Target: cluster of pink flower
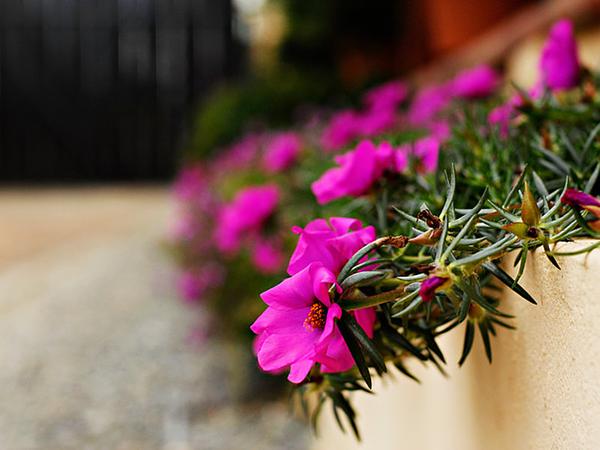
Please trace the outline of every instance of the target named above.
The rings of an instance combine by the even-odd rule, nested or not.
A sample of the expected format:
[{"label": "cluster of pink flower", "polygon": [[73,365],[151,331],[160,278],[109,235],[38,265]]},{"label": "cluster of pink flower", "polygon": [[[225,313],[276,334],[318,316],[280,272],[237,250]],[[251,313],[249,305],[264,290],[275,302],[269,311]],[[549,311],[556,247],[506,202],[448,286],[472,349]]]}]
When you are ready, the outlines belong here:
[{"label": "cluster of pink flower", "polygon": [[181,296],[188,301],[199,300],[210,290],[219,286],[224,280],[227,261],[239,254],[244,249],[248,250],[254,266],[260,273],[268,274],[280,271],[284,258],[282,243],[277,234],[271,235],[264,232],[265,226],[274,216],[281,197],[280,189],[273,183],[245,187],[239,190],[229,203],[220,196],[222,190],[219,185],[224,179],[244,172],[258,165],[267,175],[288,170],[299,157],[303,145],[300,136],[293,132],[269,134],[249,134],[218,155],[214,160],[202,164],[198,163],[184,167],[175,183],[173,191],[178,207],[177,220],[172,229],[171,237],[186,254],[182,256],[184,269],[180,275],[177,285]]},{"label": "cluster of pink flower", "polygon": [[[184,271],[179,283],[181,294],[188,299],[197,299],[226,280],[226,268],[230,260],[247,251],[255,270],[263,274],[282,273],[286,254],[283,242],[287,221],[279,218],[282,201],[294,193],[286,183],[276,184],[277,174],[294,169],[307,145],[308,138],[303,134],[289,131],[275,134],[249,134],[209,162],[184,168],[175,186],[175,195],[182,207],[174,237],[185,249]],[[311,187],[318,204],[325,204],[340,198],[361,196],[370,192],[384,176],[397,176],[413,168],[424,174],[437,171],[439,150],[449,136],[452,102],[482,98],[494,93],[501,81],[497,73],[488,66],[480,66],[460,73],[448,82],[426,87],[415,94],[409,104],[402,108],[409,98],[409,88],[401,81],[390,82],[365,93],[361,110],[346,110],[336,113],[324,128],[320,140],[322,151],[316,149],[312,154],[320,156],[356,144],[350,151],[333,157],[336,166],[326,171]],[[316,362],[324,373],[348,370],[354,362],[333,320],[342,314],[340,306],[330,301],[330,289],[337,289],[336,278],[342,266],[355,251],[375,238],[375,229],[350,218],[315,219],[305,227],[293,229],[300,237],[288,266],[289,279],[262,294],[267,309],[251,327],[258,337],[254,346],[263,370],[276,372],[290,368],[289,380],[301,382]],[[545,89],[556,90],[569,88],[579,81],[580,70],[572,27],[569,21],[561,21],[554,26],[542,53],[540,82],[530,94],[535,98]],[[526,99],[518,95],[491,112],[489,122],[504,133]],[[227,202],[221,197],[225,180],[248,171],[258,172],[259,184],[241,187]],[[413,129],[423,131],[425,136],[409,144],[395,146],[385,139],[386,133]],[[352,312],[368,336],[372,334],[375,315],[372,308]],[[433,277],[422,285],[422,299],[428,299],[447,279]]]},{"label": "cluster of pink flower", "polygon": [[[529,90],[528,94],[531,99],[538,99],[542,94],[545,88],[555,92],[575,87],[579,83],[581,72],[576,42],[572,23],[567,20],[561,20],[554,25],[544,46],[539,63],[540,78],[536,84]],[[520,94],[516,94],[505,103],[492,110],[488,118],[490,124],[497,126],[501,135],[506,136],[509,130],[509,124],[518,115],[518,108],[523,106],[527,100]]]},{"label": "cluster of pink flower", "polygon": [[[316,362],[324,373],[345,371],[353,366],[353,360],[334,320],[341,317],[342,311],[339,305],[331,301],[331,290],[340,289],[336,281],[340,269],[355,251],[376,238],[371,227],[364,228],[352,219],[333,218],[328,221],[321,219],[312,222],[304,229],[297,228],[300,238],[287,270],[291,277],[261,295],[268,307],[250,328],[257,334],[255,349],[261,369],[275,373],[290,368],[288,379],[296,384],[302,382]],[[413,143],[395,148],[386,141],[376,144],[367,139],[360,141],[352,151],[334,158],[337,166],[327,171],[311,187],[320,205],[345,196],[355,197],[367,193],[385,172],[400,173],[407,169],[410,155],[421,161],[420,169],[425,172],[436,171],[440,145],[448,136],[448,126],[441,115],[453,99],[471,99],[487,96],[497,88],[500,80],[494,71],[484,65],[462,73],[447,83],[426,88],[416,94],[403,120],[396,109],[408,92],[401,82],[393,82],[377,88],[365,95],[365,111],[344,111],[334,116],[324,133],[322,143],[326,150],[338,149],[358,138],[372,137],[406,125],[428,129],[430,135]],[[554,91],[574,87],[579,81],[580,71],[572,25],[567,21],[560,21],[553,27],[542,54],[540,63],[541,79],[531,93],[535,99],[545,88]],[[517,95],[489,115],[489,124],[500,125],[503,133],[508,132],[508,123],[524,100]],[[591,196],[568,191],[562,201],[588,210],[600,218],[599,201]],[[447,277],[431,276],[421,284],[419,294],[423,301],[431,301],[437,291],[448,283]],[[373,308],[352,312],[369,337],[373,331],[375,316]],[[600,228],[599,221],[589,222],[592,228]]]},{"label": "cluster of pink flower", "polygon": [[[276,174],[292,169],[297,162],[308,138],[296,132],[289,131],[269,134],[249,133],[211,161],[186,167],[181,172],[174,189],[176,199],[181,206],[173,236],[185,248],[184,271],[178,284],[182,296],[189,300],[201,298],[206,292],[222,283],[226,274],[225,264],[244,250],[249,251],[254,269],[263,274],[281,272],[284,258],[281,229],[264,231],[277,215],[281,198],[287,193],[271,181]],[[370,90],[363,97],[364,111],[345,110],[334,115],[321,134],[323,153],[340,149],[359,138],[376,137],[388,132],[414,128],[428,130],[429,135],[414,142],[396,147],[384,141],[377,144],[367,139],[360,141],[352,151],[333,157],[338,166],[327,171],[311,186],[318,203],[323,204],[342,197],[355,197],[367,194],[384,174],[392,175],[407,172],[411,157],[417,161],[417,170],[427,174],[436,170],[440,146],[449,135],[449,127],[442,113],[452,99],[469,99],[489,95],[499,85],[499,77],[492,69],[482,66],[462,73],[449,82],[426,88],[416,94],[408,112],[402,114],[399,107],[408,98],[408,88],[402,81],[393,81]],[[259,171],[264,184],[242,187],[228,203],[220,197],[223,181],[249,171]]]}]

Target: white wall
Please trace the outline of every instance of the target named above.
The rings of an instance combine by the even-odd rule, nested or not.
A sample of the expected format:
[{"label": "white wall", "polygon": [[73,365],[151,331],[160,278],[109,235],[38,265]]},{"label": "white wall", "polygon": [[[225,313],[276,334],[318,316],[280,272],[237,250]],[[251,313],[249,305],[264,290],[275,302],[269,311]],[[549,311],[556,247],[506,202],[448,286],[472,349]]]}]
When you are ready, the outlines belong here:
[{"label": "white wall", "polygon": [[[516,315],[517,331],[501,330],[493,343],[493,365],[488,365],[478,334],[469,361],[459,370],[457,364],[462,346],[463,328],[440,340],[448,362],[449,379],[444,379],[435,368],[425,368],[413,363],[414,372],[422,381],[421,386],[398,374],[396,382],[376,385],[377,396],[356,394],[355,399],[364,440],[361,446],[357,445],[350,434],[344,435],[338,430],[329,408],[324,409],[319,438],[315,440],[313,450],[338,449],[485,450],[503,449],[600,449],[600,250],[589,255],[559,259],[563,271],[556,270],[540,251],[531,257],[522,283],[539,302],[537,307],[508,292],[500,309]],[[563,244],[561,250],[570,251],[590,243]]]}]

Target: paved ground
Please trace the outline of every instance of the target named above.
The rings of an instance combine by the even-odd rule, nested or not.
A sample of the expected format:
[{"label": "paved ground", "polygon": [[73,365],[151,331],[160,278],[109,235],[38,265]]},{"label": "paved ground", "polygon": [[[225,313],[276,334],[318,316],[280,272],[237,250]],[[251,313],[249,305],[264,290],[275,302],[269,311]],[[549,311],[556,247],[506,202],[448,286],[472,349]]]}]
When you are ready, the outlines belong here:
[{"label": "paved ground", "polygon": [[72,449],[167,450],[202,449],[302,449],[310,444],[303,426],[289,418],[286,405],[273,404],[262,409],[232,404],[233,386],[227,381],[232,370],[226,347],[217,341],[198,349],[185,340],[200,317],[177,302],[173,295],[171,267],[160,246],[170,208],[165,188],[133,188],[0,190],[0,402],[0,450]]}]

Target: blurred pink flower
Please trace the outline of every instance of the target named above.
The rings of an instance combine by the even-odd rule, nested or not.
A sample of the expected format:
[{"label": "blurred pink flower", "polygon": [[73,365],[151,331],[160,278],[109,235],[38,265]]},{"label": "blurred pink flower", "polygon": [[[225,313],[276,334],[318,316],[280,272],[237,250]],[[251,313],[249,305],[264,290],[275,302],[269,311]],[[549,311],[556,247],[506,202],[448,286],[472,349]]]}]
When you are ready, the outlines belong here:
[{"label": "blurred pink flower", "polygon": [[474,68],[463,71],[456,76],[450,83],[453,96],[469,99],[479,98],[488,96],[493,93],[500,83],[500,76],[490,67],[485,65],[481,65]]},{"label": "blurred pink flower", "polygon": [[541,79],[545,86],[553,90],[568,89],[577,85],[579,80],[580,68],[576,42],[572,23],[568,20],[564,19],[556,23],[551,29],[547,40],[542,51],[540,63]]},{"label": "blurred pink flower", "polygon": [[428,124],[428,128],[431,134],[431,137],[437,138],[440,142],[444,142],[450,137],[451,133],[451,127],[447,121],[439,120],[441,121],[435,121]]},{"label": "blurred pink flower", "polygon": [[415,156],[420,159],[420,168],[425,173],[435,172],[437,170],[440,146],[440,140],[437,138],[432,136],[430,137],[422,138],[415,142],[413,150]]},{"label": "blurred pink flower", "polygon": [[226,173],[232,171],[246,168],[252,165],[255,161],[259,152],[262,141],[262,136],[256,133],[248,133],[240,139],[235,142],[221,153],[213,162],[210,168],[213,176],[218,173]]},{"label": "blurred pink flower", "polygon": [[420,125],[431,121],[441,111],[448,105],[452,98],[452,92],[453,88],[451,82],[439,85],[426,87],[418,92],[414,98],[408,112],[408,119],[411,124],[416,125]]},{"label": "blurred pink flower", "polygon": [[295,226],[292,231],[299,235],[298,243],[290,259],[287,271],[292,276],[314,262],[320,262],[328,269],[337,274],[350,257],[358,250],[375,239],[376,235],[374,227],[370,226],[363,228],[362,223],[357,219],[338,217],[333,217],[329,219],[317,219],[310,222],[303,228]]},{"label": "blurred pink flower", "polygon": [[373,137],[388,131],[392,130],[397,123],[398,119],[394,109],[378,108],[380,109],[372,109],[356,115],[356,125],[358,133],[361,137]]},{"label": "blurred pink flower", "polygon": [[515,114],[515,107],[509,102],[500,105],[491,110],[488,116],[488,121],[493,127],[497,127],[499,134],[502,138],[508,137],[509,131],[509,125],[511,121]]},{"label": "blurred pink flower", "polygon": [[206,177],[203,169],[200,164],[194,164],[183,167],[173,185],[173,191],[176,198],[183,201],[191,201],[197,196],[201,195],[202,191],[206,189],[207,183]]},{"label": "blurred pink flower", "polygon": [[208,290],[215,287],[221,283],[223,279],[223,269],[219,265],[211,263],[196,269],[192,269],[182,272],[177,280],[177,290],[180,296],[186,301],[191,302],[200,300]]},{"label": "blurred pink flower", "polygon": [[280,245],[272,241],[267,240],[263,238],[256,238],[253,243],[251,259],[254,266],[258,271],[264,274],[272,274],[280,272],[284,265],[285,255]]},{"label": "blurred pink flower", "polygon": [[[401,161],[401,165],[405,167],[408,163],[407,156],[411,155],[418,159],[419,164],[418,169],[423,173],[428,173],[435,172],[437,168],[440,147],[441,143],[440,139],[434,136],[427,136],[429,137],[422,138],[412,143],[405,144],[398,149],[397,156],[397,160]],[[396,167],[399,172],[402,171],[400,164]]]},{"label": "blurred pink flower", "polygon": [[276,134],[267,145],[263,161],[265,168],[268,172],[273,173],[283,171],[292,166],[296,161],[301,150],[302,144],[300,137],[296,133],[290,132]]},{"label": "blurred pink flower", "polygon": [[238,192],[233,201],[222,208],[218,215],[215,237],[217,248],[224,253],[234,253],[239,249],[242,239],[254,232],[258,232],[264,223],[273,213],[279,201],[279,189],[273,183],[268,185],[248,187]]},{"label": "blurred pink flower", "polygon": [[329,123],[323,132],[321,139],[321,143],[324,148],[331,151],[338,150],[352,142],[360,134],[359,114],[352,110],[344,110],[335,114],[331,119]]},{"label": "blurred pink flower", "polygon": [[363,102],[368,109],[373,110],[394,110],[398,107],[400,103],[406,99],[408,93],[408,89],[405,83],[398,80],[394,80],[375,87],[368,91],[363,97]]},{"label": "blurred pink flower", "polygon": [[334,158],[338,166],[328,170],[316,181],[312,185],[312,190],[319,204],[324,204],[336,199],[346,196],[359,196],[365,194],[386,170],[397,171],[395,151],[388,142],[382,142],[377,148],[369,139],[360,142],[354,150]]},{"label": "blurred pink flower", "polygon": [[[512,119],[516,117],[518,113],[518,108],[524,104],[524,100],[521,94],[516,94],[504,103],[496,107],[489,112],[488,119],[489,124],[498,128],[500,136],[503,138],[507,137],[509,133],[509,126]],[[536,83],[528,92],[529,99],[534,100],[539,99],[542,95],[543,91],[541,83]]]},{"label": "blurred pink flower", "polygon": [[187,210],[182,210],[176,214],[174,222],[171,223],[168,232],[168,237],[172,240],[177,242],[180,241],[187,241],[191,240],[198,235],[198,233],[200,226],[194,216]]}]

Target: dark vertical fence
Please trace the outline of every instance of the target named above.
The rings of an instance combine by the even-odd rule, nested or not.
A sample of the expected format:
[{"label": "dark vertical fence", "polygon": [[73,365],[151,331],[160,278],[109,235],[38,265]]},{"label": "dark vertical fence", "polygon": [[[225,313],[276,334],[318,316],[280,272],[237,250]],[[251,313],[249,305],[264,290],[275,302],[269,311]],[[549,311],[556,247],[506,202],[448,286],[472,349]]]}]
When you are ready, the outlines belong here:
[{"label": "dark vertical fence", "polygon": [[212,84],[230,72],[234,61],[231,42],[231,0],[0,0],[0,179],[5,181],[52,180],[135,180],[164,178],[172,173],[193,106]]}]

